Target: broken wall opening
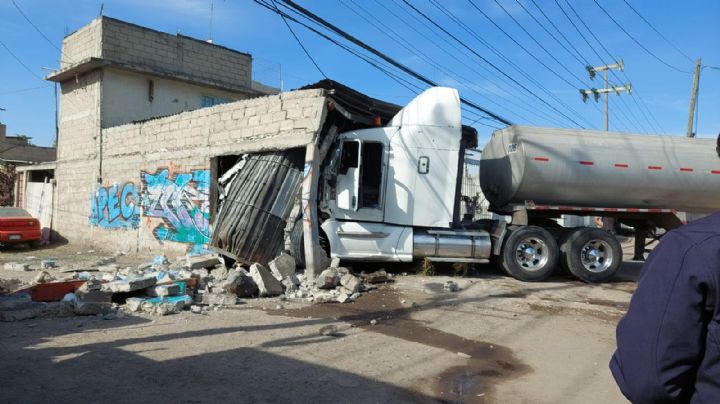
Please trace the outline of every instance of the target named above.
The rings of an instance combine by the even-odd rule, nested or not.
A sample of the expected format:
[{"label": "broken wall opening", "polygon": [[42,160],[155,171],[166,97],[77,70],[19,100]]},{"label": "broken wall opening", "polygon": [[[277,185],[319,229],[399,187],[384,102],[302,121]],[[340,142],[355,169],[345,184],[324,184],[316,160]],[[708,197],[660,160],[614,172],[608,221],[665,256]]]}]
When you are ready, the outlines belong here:
[{"label": "broken wall opening", "polygon": [[212,221],[213,229],[210,245],[211,249],[235,260],[247,265],[257,262],[265,264],[274,258],[284,249],[287,221],[293,209],[297,208],[300,189],[303,178],[305,148],[292,148],[294,149],[217,157],[212,160],[211,180],[216,190],[211,190],[211,209],[214,213]]}]

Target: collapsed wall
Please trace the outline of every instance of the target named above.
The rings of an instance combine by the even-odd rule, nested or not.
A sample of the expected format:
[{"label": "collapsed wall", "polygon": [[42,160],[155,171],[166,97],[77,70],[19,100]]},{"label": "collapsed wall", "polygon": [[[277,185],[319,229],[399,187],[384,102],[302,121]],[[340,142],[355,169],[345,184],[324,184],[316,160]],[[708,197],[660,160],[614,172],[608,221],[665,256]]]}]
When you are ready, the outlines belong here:
[{"label": "collapsed wall", "polygon": [[[55,227],[59,234],[70,241],[89,243],[111,250],[150,252],[180,252],[203,249],[210,239],[210,199],[217,174],[211,166],[211,159],[215,157],[302,147],[315,141],[327,114],[325,90],[312,89],[240,101],[125,125],[100,130],[93,144],[73,142],[72,132],[60,138],[60,153],[56,170],[57,192]],[[90,119],[78,121],[83,125],[95,125]]]}]

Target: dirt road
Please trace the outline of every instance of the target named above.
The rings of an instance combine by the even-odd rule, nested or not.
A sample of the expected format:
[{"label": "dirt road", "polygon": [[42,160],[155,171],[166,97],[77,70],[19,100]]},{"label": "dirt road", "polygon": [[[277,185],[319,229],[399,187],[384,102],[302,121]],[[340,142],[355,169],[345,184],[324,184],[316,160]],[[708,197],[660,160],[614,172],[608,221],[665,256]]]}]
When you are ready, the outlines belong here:
[{"label": "dirt road", "polygon": [[[32,320],[0,324],[0,389],[3,402],[315,402],[353,402],[606,403],[624,402],[606,366],[614,349],[614,330],[634,289],[639,263],[625,263],[615,282],[592,286],[561,277],[542,283],[524,283],[497,275],[489,268],[480,268],[479,275],[468,277],[395,276],[394,282],[363,296],[356,303],[311,305],[276,299],[249,299],[236,306],[202,314],[183,313],[164,317],[135,315],[115,320],[85,317]],[[38,260],[44,255],[79,254],[67,248],[33,253]],[[30,253],[2,251],[0,263],[15,260]],[[443,290],[443,282],[452,279],[461,287],[456,293]],[[142,257],[124,257],[129,262]]]}]

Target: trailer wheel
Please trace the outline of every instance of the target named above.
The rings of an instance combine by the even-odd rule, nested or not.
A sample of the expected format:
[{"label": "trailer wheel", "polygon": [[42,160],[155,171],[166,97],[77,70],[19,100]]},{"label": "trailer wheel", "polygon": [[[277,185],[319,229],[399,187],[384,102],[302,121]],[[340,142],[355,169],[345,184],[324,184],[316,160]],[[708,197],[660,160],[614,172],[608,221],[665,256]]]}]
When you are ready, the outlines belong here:
[{"label": "trailer wheel", "polygon": [[523,226],[511,232],[505,241],[502,254],[502,266],[504,271],[520,281],[541,281],[550,276],[557,265],[559,258],[559,249],[553,236],[545,229],[535,226]]},{"label": "trailer wheel", "polygon": [[616,238],[604,230],[592,228],[580,228],[573,232],[561,246],[563,266],[573,275],[584,282],[594,283],[607,281],[614,276],[622,262],[622,249]]}]

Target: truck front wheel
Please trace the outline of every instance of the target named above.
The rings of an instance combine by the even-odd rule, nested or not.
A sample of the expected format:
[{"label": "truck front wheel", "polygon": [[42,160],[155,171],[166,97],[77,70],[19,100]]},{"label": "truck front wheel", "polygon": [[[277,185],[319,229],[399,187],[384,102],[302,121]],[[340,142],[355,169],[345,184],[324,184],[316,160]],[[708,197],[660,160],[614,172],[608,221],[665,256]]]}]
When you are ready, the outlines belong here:
[{"label": "truck front wheel", "polygon": [[592,228],[579,228],[569,235],[561,247],[562,255],[562,263],[574,276],[583,281],[591,283],[608,281],[616,273],[622,263],[622,250],[620,244],[614,236],[604,230]]},{"label": "truck front wheel", "polygon": [[559,261],[559,249],[553,236],[545,229],[535,226],[523,226],[512,231],[506,238],[502,252],[502,264],[504,271],[518,280],[527,281],[542,281],[552,274]]}]

